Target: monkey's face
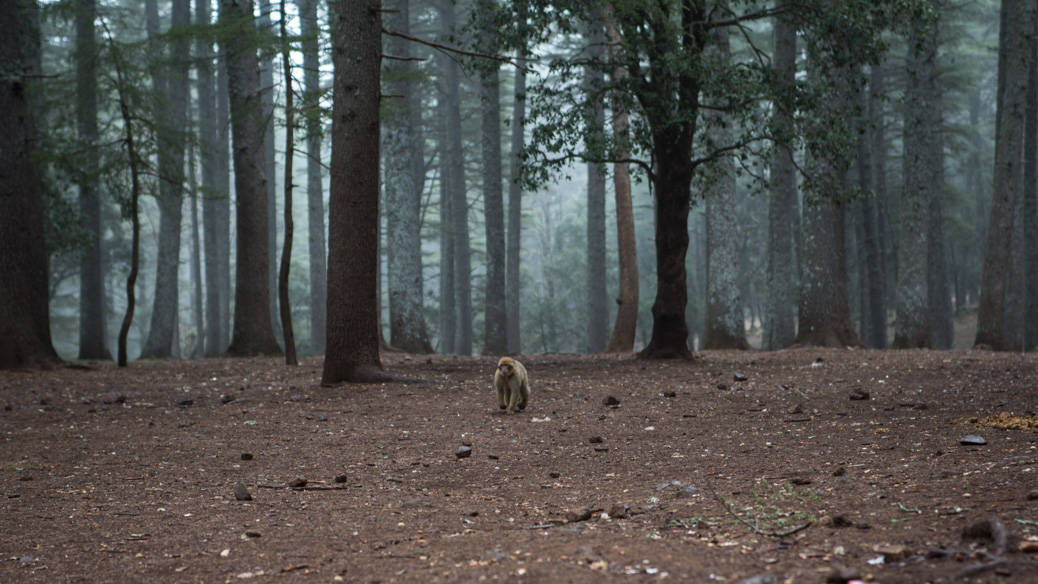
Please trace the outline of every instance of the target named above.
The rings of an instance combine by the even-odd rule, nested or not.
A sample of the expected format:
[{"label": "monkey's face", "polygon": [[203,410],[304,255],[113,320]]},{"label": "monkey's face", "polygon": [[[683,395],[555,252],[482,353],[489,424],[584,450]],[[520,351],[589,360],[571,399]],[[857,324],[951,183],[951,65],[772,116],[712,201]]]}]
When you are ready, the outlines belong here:
[{"label": "monkey's face", "polygon": [[513,365],[509,363],[499,363],[499,369],[502,375],[506,377],[512,377],[514,370]]}]

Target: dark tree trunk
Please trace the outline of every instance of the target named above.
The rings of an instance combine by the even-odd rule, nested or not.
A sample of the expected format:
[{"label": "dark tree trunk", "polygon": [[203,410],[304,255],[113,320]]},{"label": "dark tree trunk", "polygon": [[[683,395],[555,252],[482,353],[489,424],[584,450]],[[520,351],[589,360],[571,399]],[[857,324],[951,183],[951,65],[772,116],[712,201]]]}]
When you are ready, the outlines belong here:
[{"label": "dark tree trunk", "polygon": [[[468,228],[468,206],[465,175],[460,106],[460,67],[451,56],[441,55],[440,60],[444,72],[446,140],[444,154],[446,167],[443,176],[450,194],[455,267],[455,284],[457,319],[455,350],[458,354],[471,355],[473,348],[471,270],[471,253]],[[455,7],[451,0],[441,0],[440,10],[444,35],[448,37],[456,33]]]},{"label": "dark tree trunk", "polygon": [[[608,331],[609,312],[606,285],[605,193],[606,171],[604,163],[594,160],[587,163],[587,264],[586,287],[588,312],[587,317],[587,340],[586,351],[590,353],[601,352],[606,347]],[[588,57],[593,64],[586,68],[584,83],[588,104],[585,114],[590,137],[589,146],[595,160],[605,158],[598,152],[603,146],[605,137],[604,94],[603,88],[604,82],[599,68],[605,57],[605,37],[600,8],[592,9],[587,31]]]},{"label": "dark tree trunk", "polygon": [[286,0],[280,0],[279,8],[280,16],[279,22],[282,63],[285,87],[285,153],[284,210],[284,238],[280,261],[278,282],[279,312],[283,336],[286,364],[292,366],[298,365],[289,291],[292,245],[294,232],[293,211],[293,167],[295,151],[294,140],[295,123],[294,92],[292,83],[291,46],[287,28],[288,15],[286,9]]},{"label": "dark tree trunk", "polygon": [[861,210],[865,252],[865,270],[866,286],[862,291],[868,322],[862,326],[863,343],[868,347],[880,349],[886,348],[886,270],[881,205],[884,199],[885,181],[881,184],[877,177],[883,168],[879,159],[885,156],[881,127],[883,122],[880,95],[883,86],[882,71],[879,66],[873,66],[863,106],[868,116],[864,135],[869,139],[861,148],[861,188],[869,193],[862,202]]},{"label": "dark tree trunk", "polygon": [[1025,266],[1025,277],[1026,293],[1024,343],[1025,349],[1030,351],[1038,347],[1038,34],[1031,46],[1031,59],[1029,71],[1025,128],[1023,201],[1021,206],[1024,243],[1024,249],[1026,253]]},{"label": "dark tree trunk", "polygon": [[30,157],[37,145],[34,122],[28,99],[33,78],[38,76],[38,59],[40,47],[38,9],[34,0],[0,1],[0,22],[4,22],[4,34],[0,36],[0,65],[5,73],[0,78],[0,143],[0,270],[0,282],[0,369],[50,367],[60,362],[51,344],[48,298],[48,258],[44,237],[45,225],[42,180]]},{"label": "dark tree trunk", "polygon": [[202,267],[202,251],[198,210],[198,186],[196,178],[196,150],[193,143],[188,142],[188,177],[190,198],[191,230],[191,267],[193,322],[195,333],[192,343],[189,348],[189,357],[193,359],[204,357],[204,317]]},{"label": "dark tree trunk", "polygon": [[328,333],[322,379],[323,384],[384,380],[379,352],[377,281],[379,202],[379,121],[381,30],[380,2],[376,0],[340,0],[331,6],[334,75],[331,171],[331,195],[329,213]]},{"label": "dark tree trunk", "polygon": [[[636,238],[629,168],[625,160],[629,158],[629,116],[621,93],[618,89],[611,95],[612,125],[616,159],[622,161],[613,164],[614,195],[616,211],[619,276],[619,288],[616,318],[606,352],[615,353],[632,352],[636,336],[639,296],[639,285]],[[620,83],[626,76],[626,71],[622,64],[624,55],[621,36],[617,27],[612,3],[607,3],[603,8],[603,16],[609,43],[609,56],[613,66],[613,83]]]},{"label": "dark tree trunk", "polygon": [[779,95],[773,121],[775,128],[776,142],[771,164],[771,179],[768,215],[768,252],[765,319],[763,349],[778,350],[793,344],[796,334],[796,297],[794,249],[794,225],[798,210],[796,168],[791,147],[794,106],[790,101],[796,72],[796,27],[788,16],[779,16],[775,18],[774,35],[775,52],[774,61],[775,90]]},{"label": "dark tree trunk", "polygon": [[[424,284],[421,256],[421,206],[425,175],[420,93],[415,80],[415,69],[411,57],[411,42],[399,37],[390,37],[387,47],[389,54],[399,58],[387,62],[387,74],[391,76],[388,85],[390,94],[402,96],[391,101],[391,123],[387,124],[385,140],[387,167],[385,173],[386,215],[390,340],[393,346],[409,353],[432,353],[432,347],[428,339],[423,310]],[[395,14],[390,17],[390,28],[403,34],[410,34],[409,0],[399,0]]]},{"label": "dark tree trunk", "polygon": [[938,182],[940,158],[938,136],[940,120],[940,106],[931,100],[938,98],[936,86],[937,56],[937,24],[928,18],[919,16],[912,19],[908,41],[907,76],[904,116],[904,173],[905,187],[901,203],[899,237],[897,257],[897,294],[894,348],[931,347],[931,311],[928,270],[931,245],[939,245],[931,240],[930,216],[932,200],[940,196],[941,186]]},{"label": "dark tree trunk", "polygon": [[268,217],[267,231],[268,241],[268,268],[269,288],[272,292],[269,299],[270,318],[276,339],[283,339],[283,333],[280,319],[278,296],[275,292],[278,288],[277,218],[276,157],[274,120],[274,63],[276,56],[264,46],[272,37],[271,4],[270,0],[259,0],[259,15],[257,19],[259,48],[260,88],[264,125],[263,146],[264,174],[266,178],[267,213]]},{"label": "dark tree trunk", "polygon": [[[505,281],[507,348],[508,354],[517,354],[521,352],[520,309],[521,284],[520,275],[521,224],[522,208],[522,187],[520,183],[520,153],[524,146],[526,94],[526,70],[518,67],[515,71],[514,90],[513,115],[511,123],[510,175],[507,217],[506,250],[506,268]],[[517,63],[524,63],[526,52],[526,12],[521,6],[519,16],[520,37],[516,57]]]},{"label": "dark tree trunk", "polygon": [[[155,65],[152,73],[158,119],[158,159],[160,224],[154,302],[148,336],[141,356],[147,358],[164,358],[179,356],[179,347],[174,345],[179,305],[179,275],[186,138],[188,89],[187,35],[181,33],[190,23],[190,6],[188,0],[174,0],[173,5],[168,56],[169,66]],[[153,1],[148,0],[148,36],[155,45],[153,57],[161,61],[167,53],[161,49],[157,10]]]},{"label": "dark tree trunk", "polygon": [[[935,150],[937,169],[936,184],[940,187],[929,202],[928,225],[930,244],[928,259],[928,288],[931,317],[931,347],[939,349],[952,349],[954,342],[954,333],[952,315],[951,297],[948,284],[948,272],[946,256],[947,245],[944,238],[943,195],[945,181],[944,170],[943,141],[938,133]],[[929,107],[940,107],[939,89]]]},{"label": "dark tree trunk", "polygon": [[[222,280],[228,276],[221,269],[219,241],[230,230],[226,220],[221,224],[221,218],[226,219],[229,193],[220,191],[220,168],[226,169],[226,163],[220,165],[217,143],[220,132],[217,121],[217,110],[215,81],[213,71],[213,53],[211,41],[202,35],[196,41],[197,98],[201,179],[203,236],[205,263],[205,300],[204,355],[209,356],[219,355],[225,347],[221,340],[222,319],[226,320],[226,313],[222,313],[220,297]],[[195,26],[210,26],[210,0],[196,0]]]},{"label": "dark tree trunk", "polygon": [[227,62],[228,84],[233,141],[235,188],[237,199],[237,252],[233,334],[228,353],[234,356],[282,353],[274,337],[270,314],[269,295],[268,205],[263,155],[264,124],[255,43],[256,32],[251,0],[221,0],[220,23],[227,29],[224,51]]},{"label": "dark tree trunk", "polygon": [[306,113],[307,155],[307,181],[310,307],[310,338],[311,350],[316,354],[323,354],[326,335],[326,250],[324,198],[321,162],[322,158],[321,149],[323,133],[320,108],[320,29],[317,14],[318,0],[301,0],[300,4],[304,77],[304,106]]},{"label": "dark tree trunk", "polygon": [[101,204],[96,182],[98,173],[97,70],[97,48],[94,24],[96,16],[96,0],[80,0],[76,5],[76,52],[77,120],[78,135],[82,152],[79,191],[79,203],[80,213],[88,239],[83,251],[80,263],[79,334],[79,359],[112,359],[106,344],[106,326],[104,280],[102,260]]},{"label": "dark tree trunk", "polygon": [[1000,87],[996,131],[994,186],[983,268],[975,345],[986,346],[996,350],[1009,350],[1004,325],[1007,280],[1010,263],[1014,215],[1023,177],[1021,169],[1025,119],[1027,83],[1032,52],[1030,44],[1033,40],[1035,14],[1038,9],[1031,0],[1002,0],[1002,16],[1005,32],[1000,40],[999,57]]},{"label": "dark tree trunk", "polygon": [[[483,198],[485,221],[487,263],[486,268],[484,354],[499,355],[508,352],[507,341],[505,298],[505,268],[504,217],[502,183],[499,68],[496,61],[484,60],[478,64],[480,85],[481,133],[481,147],[483,163]],[[493,4],[488,0],[478,0],[476,5],[480,50],[493,55],[497,49],[496,36],[498,32],[492,21]]]}]

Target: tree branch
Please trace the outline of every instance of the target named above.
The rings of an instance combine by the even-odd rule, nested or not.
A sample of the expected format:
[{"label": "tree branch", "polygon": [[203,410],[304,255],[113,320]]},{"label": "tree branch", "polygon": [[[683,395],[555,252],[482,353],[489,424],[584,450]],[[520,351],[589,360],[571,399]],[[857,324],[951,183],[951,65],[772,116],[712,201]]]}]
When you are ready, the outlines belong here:
[{"label": "tree branch", "polygon": [[419,43],[448,54],[452,53],[460,55],[486,59],[507,63],[518,69],[528,72],[532,72],[532,69],[526,67],[510,57],[499,55],[470,51],[423,39],[382,27],[382,33],[389,36],[392,36]]}]

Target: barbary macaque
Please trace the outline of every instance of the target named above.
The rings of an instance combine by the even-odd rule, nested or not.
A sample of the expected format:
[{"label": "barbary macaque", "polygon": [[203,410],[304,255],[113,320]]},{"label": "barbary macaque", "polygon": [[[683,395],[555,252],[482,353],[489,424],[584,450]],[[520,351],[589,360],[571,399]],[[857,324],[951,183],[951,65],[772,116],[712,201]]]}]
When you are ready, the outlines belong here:
[{"label": "barbary macaque", "polygon": [[502,357],[498,363],[494,378],[494,385],[497,393],[499,409],[507,409],[511,414],[524,409],[529,399],[530,389],[527,370],[520,362],[508,357]]}]

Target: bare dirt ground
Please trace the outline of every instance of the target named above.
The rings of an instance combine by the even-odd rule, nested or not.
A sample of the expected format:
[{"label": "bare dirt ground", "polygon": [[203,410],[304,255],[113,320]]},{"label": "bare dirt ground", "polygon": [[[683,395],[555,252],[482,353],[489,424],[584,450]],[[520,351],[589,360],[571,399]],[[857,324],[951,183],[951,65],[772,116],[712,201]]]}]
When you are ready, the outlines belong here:
[{"label": "bare dirt ground", "polygon": [[[534,383],[530,408],[517,415],[499,414],[491,386],[492,359],[385,355],[387,371],[424,380],[420,383],[319,387],[320,359],[289,369],[275,359],[139,362],[122,372],[108,363],[48,372],[0,372],[0,582],[744,582],[1038,582],[1038,523],[1038,354],[797,349],[772,353],[705,352],[691,362],[546,355],[523,358]],[[962,443],[973,434],[986,444]]]}]

